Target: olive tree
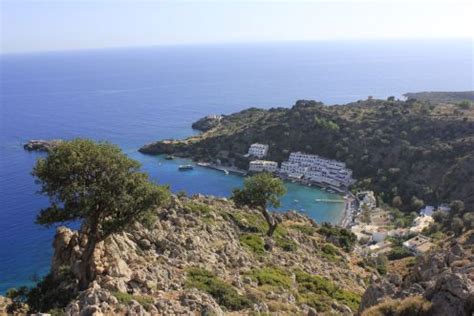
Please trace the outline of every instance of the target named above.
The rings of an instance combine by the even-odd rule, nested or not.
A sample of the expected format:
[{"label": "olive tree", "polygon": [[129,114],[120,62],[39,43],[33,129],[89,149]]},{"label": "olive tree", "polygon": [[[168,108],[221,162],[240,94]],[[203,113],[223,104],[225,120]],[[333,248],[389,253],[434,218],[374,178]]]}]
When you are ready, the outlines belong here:
[{"label": "olive tree", "polygon": [[268,173],[261,173],[245,179],[243,188],[237,188],[233,190],[232,198],[238,207],[244,205],[258,209],[261,212],[269,226],[267,233],[268,236],[272,236],[278,224],[277,220],[268,212],[267,207],[271,206],[276,207],[280,207],[280,202],[279,198],[286,193],[286,189],[282,181]]},{"label": "olive tree", "polygon": [[95,277],[92,267],[93,254],[97,244],[112,234],[124,230],[128,225],[167,201],[169,197],[169,191],[167,187],[155,185],[149,181],[145,173],[139,172],[140,164],[129,158],[116,146],[105,142],[97,143],[90,140],[78,139],[64,142],[54,147],[49,153],[47,157],[37,161],[32,173],[40,187],[39,193],[49,197],[50,206],[41,210],[37,216],[36,222],[41,225],[49,226],[54,224],[74,221],[81,223],[81,238],[85,238],[85,245],[81,256],[79,282],[80,289],[85,289]]}]

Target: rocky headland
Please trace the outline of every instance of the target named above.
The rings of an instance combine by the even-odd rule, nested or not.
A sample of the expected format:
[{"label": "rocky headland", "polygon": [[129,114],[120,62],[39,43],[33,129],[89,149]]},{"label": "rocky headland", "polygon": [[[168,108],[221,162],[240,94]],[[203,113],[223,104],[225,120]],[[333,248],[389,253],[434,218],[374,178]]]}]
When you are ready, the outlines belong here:
[{"label": "rocky headland", "polygon": [[25,150],[32,151],[45,151],[45,152],[49,151],[63,141],[58,139],[56,140],[30,140],[26,143],[23,146]]}]

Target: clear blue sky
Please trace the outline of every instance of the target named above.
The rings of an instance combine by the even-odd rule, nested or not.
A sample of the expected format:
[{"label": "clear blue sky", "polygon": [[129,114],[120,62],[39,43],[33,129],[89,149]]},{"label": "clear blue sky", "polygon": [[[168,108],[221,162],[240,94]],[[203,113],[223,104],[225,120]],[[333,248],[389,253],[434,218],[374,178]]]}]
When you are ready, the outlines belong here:
[{"label": "clear blue sky", "polygon": [[365,1],[353,0],[259,1],[243,0],[239,1],[221,0],[210,1],[182,0],[136,0],[132,1],[112,0],[57,0],[53,1],[33,0],[1,0],[1,53],[120,47],[166,45],[196,43],[217,43],[240,42],[359,39],[424,38],[473,38],[474,23],[473,0],[371,0]]}]

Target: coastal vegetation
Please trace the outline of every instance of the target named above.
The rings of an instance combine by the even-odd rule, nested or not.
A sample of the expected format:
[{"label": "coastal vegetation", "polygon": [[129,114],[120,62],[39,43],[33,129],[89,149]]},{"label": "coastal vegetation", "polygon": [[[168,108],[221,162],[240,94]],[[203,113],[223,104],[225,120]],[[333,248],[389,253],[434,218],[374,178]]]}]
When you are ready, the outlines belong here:
[{"label": "coastal vegetation", "polygon": [[152,154],[169,153],[201,161],[218,162],[247,169],[249,160],[244,155],[252,143],[262,143],[270,145],[266,159],[281,162],[287,160],[290,152],[301,151],[343,161],[352,169],[358,181],[353,189],[372,189],[387,203],[407,212],[417,211],[425,204],[448,203],[453,200],[462,200],[469,210],[474,206],[474,149],[474,108],[459,106],[460,100],[449,103],[418,100],[411,98],[405,101],[393,98],[378,100],[371,98],[344,105],[326,106],[320,102],[300,100],[291,108],[274,108],[267,110],[252,108],[234,114],[223,116],[218,125],[200,135],[182,141],[158,142],[141,147],[140,152]]}]

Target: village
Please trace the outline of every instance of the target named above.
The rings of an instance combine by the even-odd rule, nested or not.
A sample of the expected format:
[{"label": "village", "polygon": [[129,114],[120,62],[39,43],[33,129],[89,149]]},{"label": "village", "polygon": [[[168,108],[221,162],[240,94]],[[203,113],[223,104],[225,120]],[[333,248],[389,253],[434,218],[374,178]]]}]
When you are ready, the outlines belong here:
[{"label": "village", "polygon": [[348,169],[344,162],[328,159],[315,155],[298,152],[290,153],[288,161],[283,161],[279,167],[277,162],[263,159],[267,154],[269,149],[269,145],[256,143],[251,145],[246,156],[251,159],[249,166],[249,173],[264,172],[270,172],[282,178],[300,182],[309,185],[314,184],[324,188],[329,188],[339,193],[346,193],[344,214],[340,225],[352,231],[356,236],[360,245],[356,250],[364,257],[376,257],[380,255],[389,255],[393,253],[404,253],[398,256],[417,256],[425,253],[435,246],[431,239],[422,233],[434,222],[433,213],[437,211],[447,213],[451,210],[447,205],[433,206],[425,206],[409,218],[407,223],[401,224],[397,223],[396,216],[393,209],[387,205],[381,205],[372,191],[362,191],[352,194],[348,188],[357,181],[352,178],[352,170]]},{"label": "village", "polygon": [[282,162],[279,169],[278,164],[276,161],[262,160],[268,153],[269,146],[265,144],[260,144],[256,143],[251,145],[246,156],[259,158],[249,162],[249,172],[262,172],[264,171],[274,173],[283,178],[302,182],[306,184],[316,184],[320,186],[329,188],[341,193],[356,181],[352,178],[352,170],[346,168],[345,163],[334,160],[324,158],[317,155],[313,155],[300,152],[294,152],[290,153],[288,161]]}]

